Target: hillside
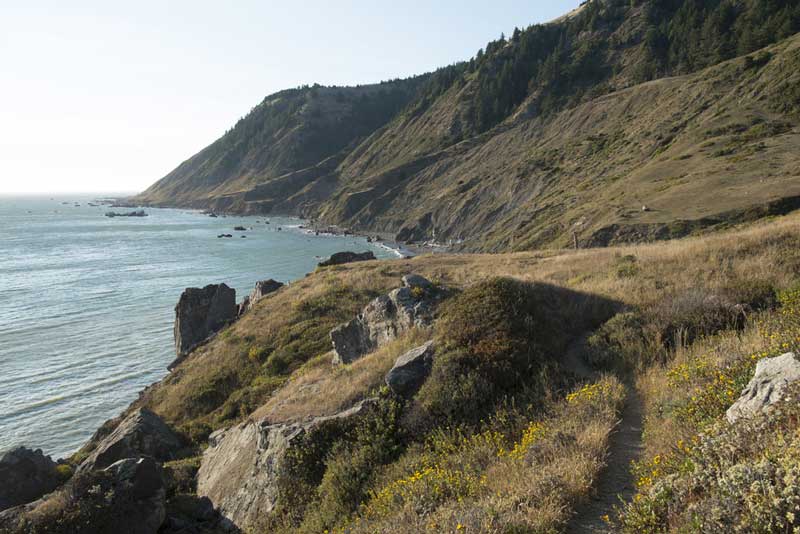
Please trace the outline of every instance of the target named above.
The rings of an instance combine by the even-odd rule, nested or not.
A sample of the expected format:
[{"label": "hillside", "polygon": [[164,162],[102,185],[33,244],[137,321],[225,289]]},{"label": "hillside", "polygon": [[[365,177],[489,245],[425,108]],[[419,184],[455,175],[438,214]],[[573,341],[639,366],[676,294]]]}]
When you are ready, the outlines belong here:
[{"label": "hillside", "polygon": [[[431,255],[403,260],[375,261],[323,268],[265,297],[239,319],[182,361],[167,378],[146,389],[125,413],[105,424],[83,450],[58,467],[64,487],[32,504],[0,513],[0,532],[113,532],[132,517],[142,518],[142,532],[419,532],[638,532],[721,532],[785,532],[799,526],[796,507],[797,402],[770,399],[775,408],[731,423],[724,418],[761,362],[800,348],[800,217],[795,214],[703,237],[656,244],[571,251],[544,251],[494,255]],[[354,319],[361,309],[387,335],[349,364],[332,364],[331,330]],[[101,467],[129,454],[157,456],[164,467],[132,494],[113,478],[119,472]],[[388,294],[400,306],[391,330],[373,304]],[[414,367],[408,357],[432,348],[427,367]],[[400,329],[404,313],[433,315]],[[389,379],[398,365],[406,365],[404,380]],[[748,473],[758,473],[759,484],[749,484]],[[786,392],[795,396],[800,380]]]},{"label": "hillside", "polygon": [[222,198],[233,197],[251,190],[257,185],[291,172],[307,168],[329,160],[335,161],[355,143],[382,126],[410,101],[417,87],[425,81],[425,75],[411,79],[357,87],[306,87],[279,92],[266,98],[216,142],[188,160],[147,190],[141,197],[152,203],[168,203],[190,206],[208,206],[212,200],[224,204]]},{"label": "hillside", "polygon": [[382,84],[369,101],[354,96],[366,88],[316,88],[284,92],[268,98],[230,132],[135,199],[141,203],[200,207],[241,212],[295,214],[361,231],[395,233],[400,241],[436,241],[472,251],[505,251],[567,245],[576,237],[583,246],[660,239],[798,208],[798,85],[800,5],[797,1],[630,1],[592,0],[570,16],[515,32],[510,38],[494,41],[472,59],[415,79]]}]

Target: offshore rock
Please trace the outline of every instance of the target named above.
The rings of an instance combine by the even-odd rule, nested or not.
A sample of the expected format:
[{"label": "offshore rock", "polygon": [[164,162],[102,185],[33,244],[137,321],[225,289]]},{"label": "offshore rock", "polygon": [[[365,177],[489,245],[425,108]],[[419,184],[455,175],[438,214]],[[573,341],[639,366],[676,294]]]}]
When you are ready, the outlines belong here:
[{"label": "offshore rock", "polygon": [[358,253],[348,251],[344,252],[339,252],[332,255],[329,259],[319,263],[318,266],[323,267],[358,262],[374,260],[376,259],[373,252],[369,251],[362,253]]}]

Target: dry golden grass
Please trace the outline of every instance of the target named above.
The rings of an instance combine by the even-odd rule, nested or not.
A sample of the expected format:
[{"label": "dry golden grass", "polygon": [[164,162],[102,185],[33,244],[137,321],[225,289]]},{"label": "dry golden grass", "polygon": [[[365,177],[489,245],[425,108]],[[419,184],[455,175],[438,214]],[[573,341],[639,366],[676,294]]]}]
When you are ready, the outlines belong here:
[{"label": "dry golden grass", "polygon": [[[500,255],[426,255],[411,259],[366,262],[318,270],[259,303],[252,312],[192,355],[172,375],[146,393],[142,401],[177,426],[198,422],[214,429],[251,416],[276,422],[294,421],[337,412],[378,388],[396,356],[428,338],[425,332],[413,332],[350,366],[334,368],[330,365],[329,329],[354,317],[370,299],[399,285],[402,275],[416,272],[449,289],[460,290],[483,280],[504,276],[526,281],[539,281],[610,299],[629,309],[650,310],[699,292],[711,294],[760,282],[779,289],[792,285],[800,272],[800,213],[723,233],[658,244],[572,251],[540,251]],[[525,529],[544,530],[563,528],[576,504],[587,496],[603,464],[609,435],[616,420],[616,412],[593,413],[591,417],[566,411],[549,419],[555,431],[539,443],[526,463],[514,463],[479,450],[468,463],[463,453],[447,460],[445,476],[455,477],[453,484],[476,488],[423,511],[415,506],[393,510],[385,516],[362,519],[363,531],[398,532],[425,530],[435,523],[437,531],[456,531],[459,524],[474,532],[504,532],[509,524]],[[672,443],[683,432],[671,419],[659,416],[679,400],[662,367],[654,367],[640,376],[637,383],[647,406],[646,453],[655,453]],[[718,362],[758,349],[760,340],[748,329],[736,334],[720,334],[687,347],[679,344],[669,356],[679,364],[709,350]],[[414,473],[417,449],[412,448],[375,481],[377,490]],[[276,355],[287,355],[279,372],[271,364]],[[460,473],[477,465],[481,468],[467,479]],[[653,361],[642,353],[642,362]]]},{"label": "dry golden grass", "polygon": [[685,402],[692,393],[692,388],[677,387],[671,382],[668,370],[675,369],[696,367],[700,361],[710,369],[723,368],[728,364],[743,357],[766,349],[770,344],[754,326],[750,325],[741,332],[726,331],[716,336],[699,340],[691,345],[677,348],[674,358],[668,366],[654,366],[641,373],[636,380],[636,385],[645,404],[645,424],[643,457],[654,457],[672,449],[680,438],[687,442],[692,436],[693,431],[688,429],[673,417],[672,408]]},{"label": "dry golden grass", "polygon": [[[146,392],[141,402],[178,426],[199,422],[213,429],[244,419],[268,401],[288,376],[306,362],[330,350],[327,330],[353,317],[373,297],[399,285],[402,275],[416,272],[450,288],[463,288],[479,281],[502,275],[529,281],[542,281],[610,298],[629,306],[647,306],[699,288],[708,290],[760,279],[776,287],[785,287],[800,273],[800,215],[790,215],[725,233],[656,244],[572,251],[539,251],[499,255],[425,255],[411,259],[359,263],[319,270],[263,300],[251,312],[192,355],[169,376]],[[265,347],[280,352],[287,347],[292,350],[289,364],[279,373],[265,372],[263,363],[247,357],[251,349]]]},{"label": "dry golden grass", "polygon": [[[592,385],[584,387],[553,406],[537,421],[529,424],[513,444],[503,449],[505,436],[495,430],[464,439],[460,444],[439,444],[436,437],[426,451],[413,450],[385,475],[383,484],[364,505],[360,514],[342,530],[350,533],[461,532],[501,533],[512,532],[554,532],[563,527],[570,518],[574,506],[589,495],[594,481],[603,467],[609,437],[625,398],[625,387],[614,377],[605,377]],[[436,452],[437,447],[450,452],[444,455]]]},{"label": "dry golden grass", "polygon": [[350,365],[336,366],[331,363],[332,353],[327,353],[312,360],[293,375],[289,382],[277,391],[266,404],[253,413],[252,418],[259,420],[265,419],[272,423],[294,422],[314,417],[334,414],[353,405],[374,390],[383,385],[385,376],[400,355],[426,342],[431,333],[423,330],[414,329]]}]

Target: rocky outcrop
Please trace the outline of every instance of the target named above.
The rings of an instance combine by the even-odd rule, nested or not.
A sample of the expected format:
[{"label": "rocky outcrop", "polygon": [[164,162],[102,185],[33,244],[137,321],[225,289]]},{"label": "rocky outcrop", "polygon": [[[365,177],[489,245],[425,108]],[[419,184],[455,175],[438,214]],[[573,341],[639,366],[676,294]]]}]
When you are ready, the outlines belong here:
[{"label": "rocky outcrop", "polygon": [[128,532],[132,534],[148,534],[157,532],[164,520],[166,513],[165,499],[166,493],[161,466],[151,458],[127,458],[111,465],[105,471],[113,477],[115,496],[122,506],[120,511],[124,510],[127,517],[127,525],[123,526],[119,532]]},{"label": "rocky outcrop", "polygon": [[209,285],[202,289],[196,288],[187,288],[182,294],[175,308],[176,318],[174,328],[174,336],[177,358],[170,366],[170,370],[179,363],[186,355],[203,342],[211,335],[217,332],[237,317],[238,312],[235,291],[224,284]]},{"label": "rocky outcrop", "polygon": [[277,291],[285,285],[272,279],[257,282],[254,289],[249,298],[251,306],[255,304],[268,295]]},{"label": "rocky outcrop", "polygon": [[275,292],[282,288],[284,284],[272,279],[257,282],[254,289],[250,295],[245,297],[243,301],[239,304],[238,315],[240,317],[246,313],[250,308],[262,299],[270,294]]},{"label": "rocky outcrop", "polygon": [[330,336],[334,350],[333,363],[338,364],[347,364],[357,360],[389,341],[393,340],[401,333],[413,327],[425,327],[431,324],[436,303],[438,299],[438,293],[431,282],[418,275],[403,276],[403,286],[370,302],[355,319],[332,330]]},{"label": "rocky outcrop", "polygon": [[251,306],[251,301],[250,296],[245,296],[242,302],[238,306],[237,317],[241,317],[243,315],[248,312]]},{"label": "rocky outcrop", "polygon": [[61,480],[56,469],[56,465],[49,456],[45,456],[41,450],[31,450],[23,447],[19,447],[4,454],[0,460],[0,511],[23,504],[31,502],[52,491],[58,486]]},{"label": "rocky outcrop", "polygon": [[386,376],[385,381],[388,387],[396,394],[405,397],[410,397],[420,388],[428,376],[432,366],[435,350],[433,340],[421,346],[416,348],[399,357],[392,368]]},{"label": "rocky outcrop", "polygon": [[38,501],[10,509],[0,513],[0,533],[25,534],[32,532],[46,532],[54,534],[156,534],[163,523],[166,513],[166,493],[161,466],[151,458],[129,458],[115,463],[103,470],[78,474],[63,488]]},{"label": "rocky outcrop", "polygon": [[350,420],[366,413],[375,403],[375,399],[366,399],[348,410],[332,416],[316,418],[307,422],[291,424],[271,425],[265,422],[247,422],[231,428],[213,433],[209,438],[209,447],[204,453],[197,479],[197,494],[201,497],[208,497],[230,525],[246,530],[253,527],[274,509],[280,498],[279,479],[285,471],[285,460],[287,453],[306,435],[327,423]]},{"label": "rocky outcrop", "polygon": [[78,468],[79,472],[103,469],[122,459],[146,456],[162,461],[173,459],[182,446],[180,438],[154,413],[145,409],[138,409],[122,420],[116,428],[99,442]]},{"label": "rocky outcrop", "polygon": [[362,253],[358,253],[348,251],[344,252],[339,252],[332,255],[329,259],[319,263],[318,266],[323,267],[358,262],[374,260],[376,259],[373,252],[369,251]]},{"label": "rocky outcrop", "polygon": [[800,363],[792,352],[781,356],[762,360],[758,362],[754,376],[743,391],[739,399],[730,407],[726,413],[727,420],[732,423],[744,418],[753,416],[768,410],[772,405],[781,400],[784,392],[789,384],[800,380]]}]

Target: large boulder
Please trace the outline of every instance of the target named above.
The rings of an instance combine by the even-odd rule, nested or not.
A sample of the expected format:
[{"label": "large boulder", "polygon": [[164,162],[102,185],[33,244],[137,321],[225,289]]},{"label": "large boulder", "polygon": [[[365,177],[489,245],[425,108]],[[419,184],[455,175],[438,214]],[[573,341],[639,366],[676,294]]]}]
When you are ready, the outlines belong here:
[{"label": "large boulder", "polygon": [[368,399],[347,410],[332,416],[320,417],[302,423],[270,425],[265,421],[257,422],[246,422],[231,428],[215,432],[209,438],[209,446],[204,453],[197,477],[197,496],[209,498],[230,527],[235,527],[245,530],[252,529],[272,511],[280,499],[279,478],[285,473],[287,452],[297,445],[304,436],[325,424],[341,422],[364,415],[375,403],[375,399]]},{"label": "large boulder", "polygon": [[361,253],[357,253],[348,251],[343,252],[339,252],[332,255],[329,259],[319,263],[318,267],[324,267],[344,264],[358,262],[374,260],[376,259],[373,252],[369,251]]},{"label": "large boulder", "polygon": [[762,360],[758,362],[754,376],[743,391],[740,397],[726,412],[726,417],[730,423],[734,423],[740,419],[753,416],[765,411],[781,399],[788,385],[800,379],[800,364],[794,353],[788,353],[781,356]]},{"label": "large boulder", "polygon": [[182,446],[182,441],[157,415],[150,411],[142,408],[133,412],[120,422],[118,426],[98,443],[78,468],[79,472],[103,469],[120,460],[128,458],[146,456],[162,461],[173,459]]},{"label": "large boulder", "polygon": [[13,508],[0,513],[0,533],[21,534],[32,532],[47,532],[53,534],[156,534],[163,523],[166,513],[166,493],[161,466],[151,458],[129,458],[115,463],[104,470],[76,474],[64,487],[40,500],[29,504]]},{"label": "large boulder", "polygon": [[175,309],[176,318],[174,328],[174,336],[177,359],[170,366],[170,370],[181,361],[191,351],[225,326],[237,318],[238,310],[235,291],[224,284],[209,285],[201,289],[197,288],[188,288],[183,292]]},{"label": "large boulder", "polygon": [[347,364],[357,360],[389,341],[393,340],[401,333],[413,327],[428,327],[432,322],[435,305],[438,298],[437,291],[427,279],[417,275],[403,277],[403,287],[394,290],[387,295],[380,296],[368,304],[361,313],[353,320],[332,330],[330,336],[334,351],[333,363],[338,364]]},{"label": "large boulder", "polygon": [[56,468],[56,464],[49,456],[45,456],[41,450],[32,450],[22,447],[7,451],[0,460],[0,511],[23,504],[31,502],[56,489],[61,480]]},{"label": "large boulder", "polygon": [[409,351],[398,358],[392,368],[386,376],[385,381],[387,385],[395,394],[406,397],[412,396],[422,385],[428,376],[432,366],[435,349],[432,340],[425,344]]}]

